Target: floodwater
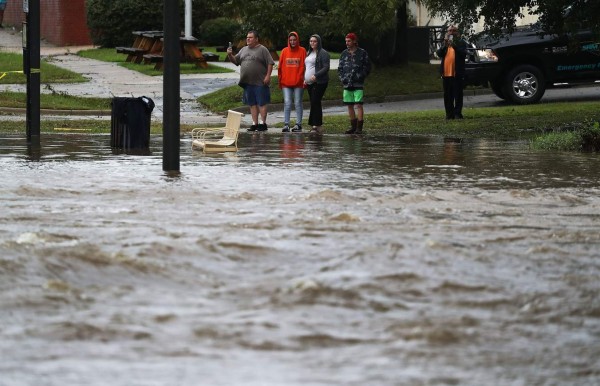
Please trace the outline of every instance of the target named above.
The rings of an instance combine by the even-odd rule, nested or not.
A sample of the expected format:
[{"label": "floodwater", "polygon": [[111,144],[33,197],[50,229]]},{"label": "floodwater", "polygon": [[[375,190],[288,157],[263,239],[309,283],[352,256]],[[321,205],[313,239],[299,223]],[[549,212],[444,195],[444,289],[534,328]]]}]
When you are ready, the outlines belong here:
[{"label": "floodwater", "polygon": [[42,135],[42,150],[29,149],[22,138],[0,137],[0,197],[2,216],[0,231],[0,385],[172,386],[185,385],[599,385],[600,381],[600,159],[598,154],[532,152],[525,143],[390,136],[370,137],[284,135],[278,134],[241,135],[239,153],[207,156],[189,149],[189,138],[181,142],[181,176],[167,176],[162,170],[161,138],[152,138],[151,154],[143,156],[112,153],[108,136],[70,135]]}]

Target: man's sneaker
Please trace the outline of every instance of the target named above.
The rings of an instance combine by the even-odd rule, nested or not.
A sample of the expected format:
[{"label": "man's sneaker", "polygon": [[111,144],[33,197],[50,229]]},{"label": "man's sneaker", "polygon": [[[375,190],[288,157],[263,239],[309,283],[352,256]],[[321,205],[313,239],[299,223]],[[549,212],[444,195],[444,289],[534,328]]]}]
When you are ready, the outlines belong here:
[{"label": "man's sneaker", "polygon": [[266,123],[261,123],[263,124],[258,124],[257,127],[257,131],[266,131],[268,130],[267,125]]},{"label": "man's sneaker", "polygon": [[282,132],[290,132],[290,128],[288,124],[285,124],[282,130]]},{"label": "man's sneaker", "polygon": [[301,124],[296,124],[292,127],[291,131],[294,132],[301,132],[302,130],[302,128]]},{"label": "man's sneaker", "polygon": [[254,124],[250,126],[251,127],[246,130],[249,132],[257,131],[257,125]]}]

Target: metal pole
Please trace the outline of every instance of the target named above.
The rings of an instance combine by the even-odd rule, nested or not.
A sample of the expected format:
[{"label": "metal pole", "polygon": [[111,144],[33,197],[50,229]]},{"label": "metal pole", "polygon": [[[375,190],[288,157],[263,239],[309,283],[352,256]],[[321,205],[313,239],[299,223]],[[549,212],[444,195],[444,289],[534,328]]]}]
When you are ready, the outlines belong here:
[{"label": "metal pole", "polygon": [[24,58],[24,69],[27,79],[27,95],[26,126],[27,142],[35,145],[40,143],[40,0],[24,0],[23,7],[26,12],[26,46]]},{"label": "metal pole", "polygon": [[174,171],[178,172],[180,168],[180,63],[180,57],[181,53],[180,42],[180,30],[179,1],[164,0],[164,19],[163,23],[164,29],[164,48],[163,99],[163,171]]},{"label": "metal pole", "polygon": [[192,37],[192,0],[185,0],[185,37]]}]

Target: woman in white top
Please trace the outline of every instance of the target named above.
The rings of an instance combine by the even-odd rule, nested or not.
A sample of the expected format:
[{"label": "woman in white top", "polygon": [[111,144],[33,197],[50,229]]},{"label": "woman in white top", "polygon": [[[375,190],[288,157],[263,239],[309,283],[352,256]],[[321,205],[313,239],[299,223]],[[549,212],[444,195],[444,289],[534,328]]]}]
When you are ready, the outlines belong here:
[{"label": "woman in white top", "polygon": [[322,99],[328,85],[330,64],[330,56],[328,52],[322,48],[321,37],[316,34],[312,34],[309,41],[310,48],[307,53],[305,64],[306,68],[305,73],[305,83],[310,101],[310,110],[308,123],[312,128],[311,132],[323,133],[323,118],[322,103]]}]

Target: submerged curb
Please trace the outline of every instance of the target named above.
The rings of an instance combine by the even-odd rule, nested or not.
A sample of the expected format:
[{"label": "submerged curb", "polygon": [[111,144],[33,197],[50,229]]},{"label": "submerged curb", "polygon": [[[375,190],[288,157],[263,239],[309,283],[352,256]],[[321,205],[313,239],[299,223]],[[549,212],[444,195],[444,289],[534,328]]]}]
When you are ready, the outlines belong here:
[{"label": "submerged curb", "polygon": [[[71,110],[63,109],[40,109],[40,113],[43,115],[53,115],[76,116],[111,116],[111,110],[77,110],[69,109]],[[0,112],[10,114],[26,114],[26,108],[0,107]]]}]

